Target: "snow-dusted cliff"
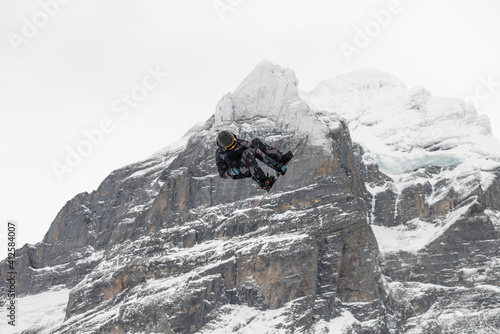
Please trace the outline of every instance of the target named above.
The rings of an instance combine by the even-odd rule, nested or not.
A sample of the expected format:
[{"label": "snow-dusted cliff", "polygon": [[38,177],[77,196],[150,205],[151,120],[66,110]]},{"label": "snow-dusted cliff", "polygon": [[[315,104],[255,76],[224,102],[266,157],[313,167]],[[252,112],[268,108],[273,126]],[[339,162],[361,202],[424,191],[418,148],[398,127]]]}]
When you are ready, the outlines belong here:
[{"label": "snow-dusted cliff", "polygon": [[[500,180],[500,143],[491,136],[489,121],[461,101],[434,97],[422,87],[407,89],[400,80],[378,70],[361,70],[322,82],[311,92],[300,92],[294,72],[264,60],[232,93],[222,97],[212,118],[193,127],[181,140],[164,148],[146,160],[112,172],[94,192],[76,195],[59,213],[41,243],[19,249],[19,304],[23,305],[18,332],[73,333],[422,333],[497,332],[500,328]],[[222,180],[214,167],[214,138],[221,129],[228,129],[247,139],[258,137],[286,151],[300,139],[308,136],[307,147],[296,155],[285,177],[280,178],[272,195],[258,209],[249,209],[260,194],[251,180]],[[0,273],[4,279],[9,269],[2,261]],[[7,325],[0,323],[2,334]]]}]

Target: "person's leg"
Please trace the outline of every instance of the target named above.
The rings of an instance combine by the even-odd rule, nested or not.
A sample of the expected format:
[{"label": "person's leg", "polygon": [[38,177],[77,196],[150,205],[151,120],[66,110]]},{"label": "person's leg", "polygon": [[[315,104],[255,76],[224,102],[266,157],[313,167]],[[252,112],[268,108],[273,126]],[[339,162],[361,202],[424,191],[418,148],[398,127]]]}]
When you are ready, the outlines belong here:
[{"label": "person's leg", "polygon": [[281,156],[282,156],[282,152],[275,148],[268,145],[264,142],[258,138],[254,138],[251,143],[256,147],[260,149],[263,153],[276,161],[278,161]]},{"label": "person's leg", "polygon": [[260,184],[267,178],[266,174],[263,171],[259,166],[253,154],[250,150],[244,151],[240,160],[240,172],[245,175],[251,176],[254,180]]},{"label": "person's leg", "polygon": [[[276,166],[277,168],[279,164],[283,165],[287,164],[289,160],[294,156],[290,150],[284,154],[276,148],[270,146],[258,138],[254,138],[251,143],[268,157],[272,159],[277,162]],[[264,161],[265,157],[261,158],[257,156],[260,160]]]}]

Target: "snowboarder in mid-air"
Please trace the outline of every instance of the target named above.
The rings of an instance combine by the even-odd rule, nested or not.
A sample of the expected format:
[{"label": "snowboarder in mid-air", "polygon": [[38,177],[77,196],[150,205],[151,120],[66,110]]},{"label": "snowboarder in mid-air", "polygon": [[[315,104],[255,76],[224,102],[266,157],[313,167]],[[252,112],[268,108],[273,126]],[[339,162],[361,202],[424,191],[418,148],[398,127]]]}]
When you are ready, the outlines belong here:
[{"label": "snowboarder in mid-air", "polygon": [[258,138],[254,138],[251,142],[238,138],[232,133],[228,131],[221,131],[218,135],[217,140],[216,163],[219,175],[223,178],[239,179],[251,177],[257,182],[262,189],[269,191],[276,180],[275,176],[266,175],[257,163],[256,159],[260,160],[273,169],[280,175],[284,175],[287,169],[286,165],[293,155],[291,151],[284,154],[277,149],[266,144]]}]

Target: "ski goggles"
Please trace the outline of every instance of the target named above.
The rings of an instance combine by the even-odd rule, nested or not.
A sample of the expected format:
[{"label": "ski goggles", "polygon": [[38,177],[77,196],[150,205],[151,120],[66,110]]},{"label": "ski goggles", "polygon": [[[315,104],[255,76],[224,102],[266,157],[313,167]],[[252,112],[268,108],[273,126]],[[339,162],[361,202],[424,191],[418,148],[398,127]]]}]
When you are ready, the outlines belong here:
[{"label": "ski goggles", "polygon": [[223,147],[227,150],[232,150],[236,145],[236,138],[233,138],[233,140],[230,145],[229,145],[225,147]]}]

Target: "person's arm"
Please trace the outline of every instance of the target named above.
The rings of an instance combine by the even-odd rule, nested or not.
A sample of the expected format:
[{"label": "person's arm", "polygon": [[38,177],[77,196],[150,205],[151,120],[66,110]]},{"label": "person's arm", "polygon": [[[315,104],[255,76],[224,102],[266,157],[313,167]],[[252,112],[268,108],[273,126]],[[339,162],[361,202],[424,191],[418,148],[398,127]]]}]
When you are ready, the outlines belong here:
[{"label": "person's arm", "polygon": [[222,158],[221,158],[219,150],[217,150],[216,155],[216,163],[218,170],[218,172],[221,178],[230,179],[235,179],[240,178],[240,173],[238,169],[234,168],[228,168],[226,164]]}]

